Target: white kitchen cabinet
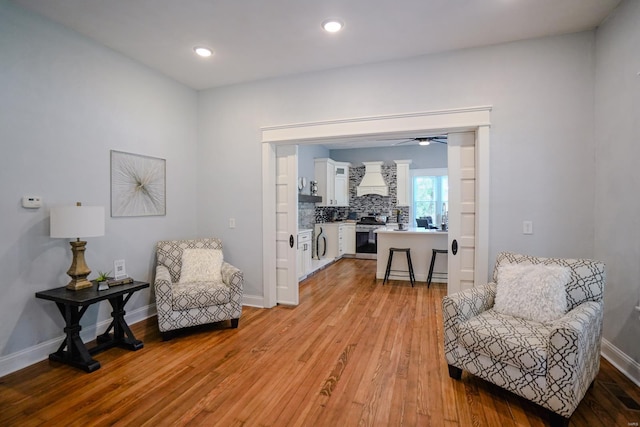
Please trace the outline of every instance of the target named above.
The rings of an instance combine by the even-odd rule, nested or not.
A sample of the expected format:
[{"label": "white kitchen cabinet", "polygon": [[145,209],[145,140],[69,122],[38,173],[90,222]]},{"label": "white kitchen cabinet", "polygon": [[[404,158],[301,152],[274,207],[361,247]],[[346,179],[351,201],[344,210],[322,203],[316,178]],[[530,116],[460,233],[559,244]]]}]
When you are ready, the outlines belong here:
[{"label": "white kitchen cabinet", "polygon": [[330,260],[338,258],[344,255],[343,232],[343,227],[344,223],[340,222],[336,222],[332,223],[319,223],[315,225],[315,232],[317,237],[322,227],[326,240],[326,252],[323,257]]},{"label": "white kitchen cabinet", "polygon": [[318,184],[318,195],[322,197],[322,202],[317,203],[316,206],[327,206],[332,207],[345,206],[349,206],[349,163],[341,162],[337,162],[329,158],[319,158],[315,160],[315,179]]},{"label": "white kitchen cabinet", "polygon": [[355,230],[356,226],[355,223],[342,223],[342,239],[344,254],[347,255],[355,255],[356,251],[356,234]]},{"label": "white kitchen cabinet", "polygon": [[411,202],[411,197],[410,172],[409,165],[411,164],[411,160],[395,160],[397,167],[397,206],[409,206]]},{"label": "white kitchen cabinet", "polygon": [[313,230],[308,229],[298,231],[297,258],[297,263],[298,279],[301,279],[305,277],[311,272],[312,266],[312,234]]},{"label": "white kitchen cabinet", "polygon": [[334,193],[336,201],[336,206],[349,206],[349,168],[350,164],[342,162],[335,162],[335,172]]}]

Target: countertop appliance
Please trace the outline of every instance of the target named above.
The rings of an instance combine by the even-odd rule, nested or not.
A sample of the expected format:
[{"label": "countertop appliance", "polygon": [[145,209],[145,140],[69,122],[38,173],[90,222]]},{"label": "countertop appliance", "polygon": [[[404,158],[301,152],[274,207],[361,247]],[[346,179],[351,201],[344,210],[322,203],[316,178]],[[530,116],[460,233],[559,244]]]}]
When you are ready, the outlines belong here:
[{"label": "countertop appliance", "polygon": [[356,258],[375,259],[377,258],[377,235],[375,232],[376,229],[386,226],[386,223],[378,220],[375,216],[364,216],[356,224]]}]

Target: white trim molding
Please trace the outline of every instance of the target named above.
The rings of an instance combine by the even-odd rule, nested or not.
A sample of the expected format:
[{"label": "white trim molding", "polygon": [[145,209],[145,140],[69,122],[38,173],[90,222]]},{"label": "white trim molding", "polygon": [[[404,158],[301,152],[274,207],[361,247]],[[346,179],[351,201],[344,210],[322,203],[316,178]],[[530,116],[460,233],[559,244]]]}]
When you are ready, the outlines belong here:
[{"label": "white trim molding", "polygon": [[[0,377],[4,376],[36,363],[47,359],[50,354],[56,352],[61,343],[65,339],[65,335],[60,335],[59,337],[51,339],[7,356],[0,358]],[[125,316],[127,323],[131,325],[156,315],[156,308],[154,303],[128,312]],[[99,330],[104,331],[110,324],[112,319],[108,318],[94,325],[83,326],[82,330],[80,334],[82,341],[86,343],[95,340]]]},{"label": "white trim molding", "polygon": [[264,307],[272,307],[276,305],[275,260],[275,146],[280,145],[323,143],[339,142],[378,137],[398,137],[413,136],[420,133],[474,131],[476,136],[477,176],[477,200],[482,201],[476,205],[476,218],[477,224],[474,281],[482,284],[488,279],[489,215],[489,136],[491,106],[476,106],[464,108],[380,116],[349,118],[315,122],[268,126],[262,128],[263,235],[263,283]]},{"label": "white trim molding", "polygon": [[618,370],[627,377],[639,387],[640,387],[640,364],[620,350],[607,340],[603,338],[601,344],[601,355],[608,361]]},{"label": "white trim molding", "polygon": [[387,136],[391,134],[400,136],[404,133],[410,133],[440,130],[450,132],[456,131],[473,130],[483,126],[490,126],[490,118],[491,106],[479,106],[473,107],[423,112],[418,112],[392,115],[349,118],[343,119],[262,127],[262,143],[268,143],[272,142],[279,143],[294,142],[299,143],[366,137]]},{"label": "white trim molding", "polygon": [[266,299],[261,296],[251,295],[244,295],[243,298],[243,306],[248,306],[258,308],[264,308],[264,300]]}]

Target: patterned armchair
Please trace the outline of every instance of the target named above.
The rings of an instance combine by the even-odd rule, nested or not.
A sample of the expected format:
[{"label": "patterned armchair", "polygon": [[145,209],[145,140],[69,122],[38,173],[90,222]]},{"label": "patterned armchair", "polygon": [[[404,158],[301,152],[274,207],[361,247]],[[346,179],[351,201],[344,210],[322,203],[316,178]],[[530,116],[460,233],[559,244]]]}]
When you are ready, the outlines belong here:
[{"label": "patterned armchair", "polygon": [[[574,259],[542,258],[503,252],[498,255],[493,274],[493,282],[445,297],[443,301],[444,333],[444,348],[450,376],[459,380],[463,370],[523,397],[551,411],[551,425],[567,425],[570,417],[593,382],[599,370],[605,276],[604,264],[592,260]],[[498,267],[509,264],[565,266],[570,269],[570,278],[566,286],[567,311],[565,315],[548,323],[540,323],[502,314],[493,309],[498,277]]]},{"label": "patterned armchair", "polygon": [[157,265],[154,286],[155,290],[158,324],[163,340],[171,339],[172,331],[183,328],[227,320],[231,320],[231,327],[237,328],[242,309],[243,285],[243,273],[237,268],[226,262],[222,261],[220,270],[221,280],[213,282],[207,281],[201,281],[189,283],[180,283],[183,255],[184,249],[215,249],[222,250],[222,241],[216,238],[205,238],[201,239],[164,241],[157,242]]}]

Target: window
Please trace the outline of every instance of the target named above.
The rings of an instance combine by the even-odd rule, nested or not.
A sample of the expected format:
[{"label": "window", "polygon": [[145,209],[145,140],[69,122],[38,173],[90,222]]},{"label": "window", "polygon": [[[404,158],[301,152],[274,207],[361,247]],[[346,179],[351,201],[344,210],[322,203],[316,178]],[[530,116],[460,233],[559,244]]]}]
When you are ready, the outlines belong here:
[{"label": "window", "polygon": [[443,214],[447,214],[448,198],[448,178],[446,169],[426,169],[412,171],[412,201],[411,208],[412,224],[416,224],[415,219],[430,216],[434,225],[439,227],[442,221]]}]

